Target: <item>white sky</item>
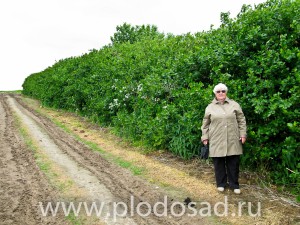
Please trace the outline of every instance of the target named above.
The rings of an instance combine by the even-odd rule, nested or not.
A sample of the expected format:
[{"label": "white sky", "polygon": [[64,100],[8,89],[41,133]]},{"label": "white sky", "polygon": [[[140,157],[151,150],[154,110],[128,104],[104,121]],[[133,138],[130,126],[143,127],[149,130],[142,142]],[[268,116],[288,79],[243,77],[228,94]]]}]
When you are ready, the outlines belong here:
[{"label": "white sky", "polygon": [[98,49],[110,43],[110,37],[116,32],[116,26],[121,25],[125,22],[133,26],[138,25],[148,24],[157,26],[160,32],[178,34],[193,33],[209,30],[212,23],[216,29],[220,24],[220,13],[229,11],[232,18],[236,16],[243,4],[256,5],[266,0],[180,0],[0,0],[0,90],[21,90],[24,79],[32,73],[39,72],[54,64],[58,60],[87,53],[91,49]]}]

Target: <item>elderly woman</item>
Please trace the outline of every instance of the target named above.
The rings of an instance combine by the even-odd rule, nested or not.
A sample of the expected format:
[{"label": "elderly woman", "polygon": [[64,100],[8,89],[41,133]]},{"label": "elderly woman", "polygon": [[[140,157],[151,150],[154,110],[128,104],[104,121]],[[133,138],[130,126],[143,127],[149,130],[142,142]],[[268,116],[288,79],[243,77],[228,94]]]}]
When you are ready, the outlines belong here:
[{"label": "elderly woman", "polygon": [[[246,140],[246,120],[240,105],[236,102],[228,98],[227,95],[228,88],[224,84],[220,83],[214,87],[215,98],[213,100],[206,108],[201,129],[202,131],[202,135],[201,139],[204,145],[209,144],[209,156],[212,157],[214,166],[217,189],[218,191],[223,192],[225,187],[229,184],[229,188],[233,189],[235,194],[240,194],[239,180],[239,166],[240,156],[243,152],[242,145]],[[227,185],[227,178],[229,183]]]}]

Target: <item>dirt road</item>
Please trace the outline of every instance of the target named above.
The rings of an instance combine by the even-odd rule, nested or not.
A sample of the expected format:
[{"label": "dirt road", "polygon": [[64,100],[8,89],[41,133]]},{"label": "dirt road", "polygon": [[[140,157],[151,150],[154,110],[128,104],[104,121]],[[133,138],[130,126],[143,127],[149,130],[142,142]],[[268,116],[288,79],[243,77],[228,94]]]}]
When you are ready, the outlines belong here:
[{"label": "dirt road", "polygon": [[[98,220],[94,220],[93,224],[209,224],[208,220],[199,216],[188,216],[188,212],[194,213],[193,208],[184,206],[185,213],[181,216],[183,203],[178,202],[174,204],[176,200],[170,198],[156,187],[133,175],[128,171],[102,158],[100,154],[90,149],[59,128],[48,119],[39,115],[16,99],[13,95],[6,95],[0,94],[0,101],[0,172],[1,192],[0,199],[1,203],[0,210],[0,224],[67,224],[71,221],[66,219],[63,209],[58,208],[58,214],[54,216],[50,214],[45,215],[45,206],[50,203],[70,204],[71,200],[77,204],[85,204],[85,209],[95,203],[98,209],[103,205],[101,212],[96,215]],[[74,182],[75,186],[84,193],[80,199],[72,198],[66,199],[61,196],[54,187],[49,184],[48,180],[37,165],[33,151],[26,146],[14,121],[17,117],[21,125],[27,130],[30,138],[45,155],[63,170],[64,174]],[[62,203],[62,197],[65,202]]]}]

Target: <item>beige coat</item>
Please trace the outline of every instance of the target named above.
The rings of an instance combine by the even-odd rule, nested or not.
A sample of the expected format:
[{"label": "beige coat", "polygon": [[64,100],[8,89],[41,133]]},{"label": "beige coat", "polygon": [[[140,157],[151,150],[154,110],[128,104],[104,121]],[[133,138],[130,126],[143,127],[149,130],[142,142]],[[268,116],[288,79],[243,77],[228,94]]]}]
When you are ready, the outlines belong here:
[{"label": "beige coat", "polygon": [[240,105],[236,102],[226,97],[224,104],[220,104],[215,98],[206,108],[201,129],[202,133],[201,141],[208,139],[209,141],[209,157],[222,157],[232,155],[239,155],[243,153],[242,144],[239,137],[246,137],[246,120]]}]

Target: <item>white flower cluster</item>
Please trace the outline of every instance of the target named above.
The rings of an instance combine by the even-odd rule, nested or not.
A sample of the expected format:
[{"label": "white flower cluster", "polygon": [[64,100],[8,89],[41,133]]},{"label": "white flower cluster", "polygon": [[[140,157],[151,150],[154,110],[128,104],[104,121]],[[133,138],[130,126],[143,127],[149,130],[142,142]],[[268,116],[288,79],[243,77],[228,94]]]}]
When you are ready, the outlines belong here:
[{"label": "white flower cluster", "polygon": [[114,99],[113,102],[112,101],[109,105],[109,109],[111,110],[116,107],[117,109],[120,105],[120,102],[119,104],[118,99]]},{"label": "white flower cluster", "polygon": [[143,90],[142,84],[139,84],[137,87],[137,91],[140,92]]},{"label": "white flower cluster", "polygon": [[[119,93],[121,93],[125,94],[122,100],[120,101],[126,102],[131,96],[137,92],[141,92],[143,89],[143,85],[141,84],[137,84],[139,85],[135,88],[126,87],[124,86],[120,91],[119,89]],[[121,104],[118,99],[113,99],[113,102],[109,103],[109,107],[107,107],[111,110],[115,109],[113,108],[118,108]],[[116,85],[112,85],[111,88],[114,90],[118,90],[117,86]],[[142,98],[147,98],[144,96],[142,96]],[[117,82],[117,79],[115,79],[115,82]],[[124,105],[125,106],[126,106],[125,102]],[[157,101],[156,98],[155,101]],[[132,90],[127,90],[130,89]],[[159,99],[158,100],[159,102]]]}]

